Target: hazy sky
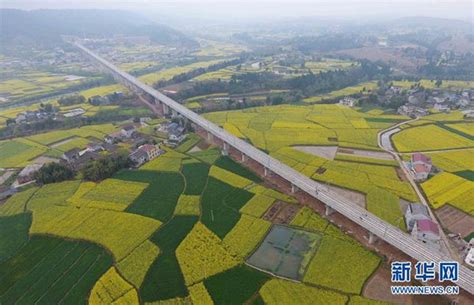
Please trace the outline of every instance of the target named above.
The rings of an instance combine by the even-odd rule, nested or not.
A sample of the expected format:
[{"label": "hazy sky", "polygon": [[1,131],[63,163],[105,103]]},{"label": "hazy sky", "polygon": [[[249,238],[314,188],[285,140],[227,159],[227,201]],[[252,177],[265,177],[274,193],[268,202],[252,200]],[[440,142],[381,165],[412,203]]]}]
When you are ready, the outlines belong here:
[{"label": "hazy sky", "polygon": [[152,0],[25,0],[0,0],[1,7],[27,9],[50,8],[89,8],[112,9],[122,9],[160,13],[170,16],[174,15],[183,18],[187,16],[215,19],[223,19],[238,16],[244,19],[257,18],[310,16],[359,19],[368,18],[394,18],[404,16],[429,16],[461,19],[469,21],[473,21],[473,0],[312,0],[221,0],[180,0],[174,1]]}]

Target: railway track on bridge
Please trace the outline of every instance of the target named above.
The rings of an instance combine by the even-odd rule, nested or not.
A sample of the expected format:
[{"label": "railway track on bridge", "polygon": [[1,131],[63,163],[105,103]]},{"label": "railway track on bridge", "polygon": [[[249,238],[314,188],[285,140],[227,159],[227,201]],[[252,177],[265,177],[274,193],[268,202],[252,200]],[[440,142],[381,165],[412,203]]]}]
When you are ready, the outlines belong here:
[{"label": "railway track on bridge", "polygon": [[[208,132],[208,134],[219,138],[226,145],[231,146],[242,153],[242,155],[252,159],[260,164],[267,170],[278,175],[288,181],[291,185],[307,193],[321,201],[328,207],[336,211],[366,229],[372,234],[399,249],[417,261],[433,261],[438,263],[442,261],[452,261],[453,259],[427,246],[396,227],[382,220],[373,214],[335,193],[330,191],[322,184],[315,181],[277,160],[243,140],[236,137],[223,129],[153,88],[143,83],[136,78],[126,73],[77,42],[69,41],[81,50],[108,72],[119,82],[136,91],[145,93],[154,99],[155,104],[172,110]],[[469,293],[474,294],[474,271],[460,264],[458,285]]]}]

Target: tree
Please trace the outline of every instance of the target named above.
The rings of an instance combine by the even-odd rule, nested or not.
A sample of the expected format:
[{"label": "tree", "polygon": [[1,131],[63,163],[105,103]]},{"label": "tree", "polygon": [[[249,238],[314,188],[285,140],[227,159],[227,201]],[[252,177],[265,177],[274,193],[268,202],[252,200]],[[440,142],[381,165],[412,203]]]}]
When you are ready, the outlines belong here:
[{"label": "tree", "polygon": [[435,85],[438,89],[442,84],[442,81],[443,80],[440,79],[436,80]]},{"label": "tree", "polygon": [[98,160],[93,160],[89,162],[82,168],[81,172],[85,180],[94,181],[99,181],[110,177],[119,170],[130,166],[130,161],[126,152],[113,156],[107,156],[102,158]]},{"label": "tree", "polygon": [[7,118],[6,121],[6,126],[9,126],[16,123],[15,119],[11,118]]},{"label": "tree", "polygon": [[36,179],[37,183],[42,184],[54,183],[72,179],[75,175],[74,171],[65,165],[60,163],[50,163],[45,165],[34,174],[34,179]]}]

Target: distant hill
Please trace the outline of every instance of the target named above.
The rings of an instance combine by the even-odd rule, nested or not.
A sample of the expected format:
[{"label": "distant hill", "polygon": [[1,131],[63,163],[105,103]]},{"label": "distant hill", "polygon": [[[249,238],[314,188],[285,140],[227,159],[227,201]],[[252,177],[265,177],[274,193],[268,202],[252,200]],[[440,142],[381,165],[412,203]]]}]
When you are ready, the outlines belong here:
[{"label": "distant hill", "polygon": [[74,35],[82,37],[110,37],[114,35],[139,36],[147,36],[154,42],[167,45],[175,45],[196,46],[197,42],[180,32],[169,27],[155,23],[138,14],[124,11],[112,10],[38,10],[28,11],[12,9],[0,9],[1,24],[0,39],[2,44],[6,45],[18,42],[40,44],[48,44],[61,41],[60,35]]}]

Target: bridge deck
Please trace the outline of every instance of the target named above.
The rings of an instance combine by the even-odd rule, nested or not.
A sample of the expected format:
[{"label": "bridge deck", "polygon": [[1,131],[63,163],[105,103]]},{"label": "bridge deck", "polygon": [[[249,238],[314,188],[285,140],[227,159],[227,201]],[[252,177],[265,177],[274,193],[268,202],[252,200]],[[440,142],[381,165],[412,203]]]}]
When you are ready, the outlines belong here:
[{"label": "bridge deck", "polygon": [[[115,66],[78,43],[73,43],[80,49],[104,67],[111,73],[120,80],[130,84],[153,97],[202,128],[270,170],[274,173],[282,177],[300,189],[311,195],[351,220],[418,261],[453,261],[450,257],[444,255],[420,242],[398,228],[382,220],[373,214],[335,193],[330,191],[323,185],[313,180],[256,148],[250,144],[238,138],[153,88],[143,83],[134,77],[120,70]],[[461,264],[460,269],[459,280],[456,284],[470,293],[474,295],[474,272]]]}]

